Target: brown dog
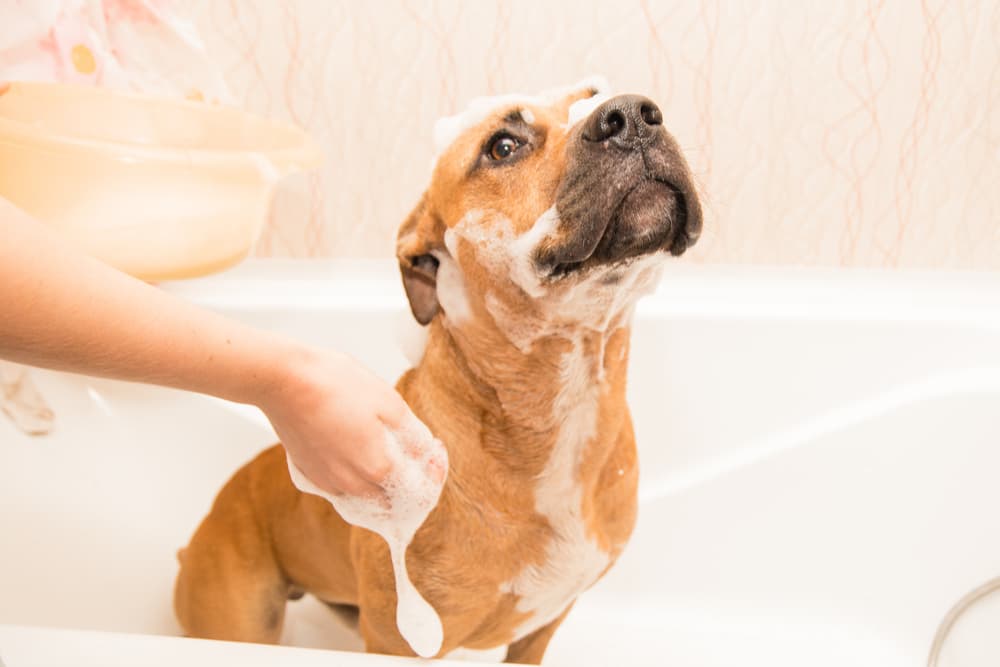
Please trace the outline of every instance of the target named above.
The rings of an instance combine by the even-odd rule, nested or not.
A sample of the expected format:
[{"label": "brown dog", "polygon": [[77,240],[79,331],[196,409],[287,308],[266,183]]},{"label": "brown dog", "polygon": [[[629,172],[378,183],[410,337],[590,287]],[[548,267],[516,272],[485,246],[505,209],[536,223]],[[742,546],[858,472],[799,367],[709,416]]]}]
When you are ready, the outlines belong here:
[{"label": "brown dog", "polygon": [[[446,444],[451,468],[438,505],[418,531],[405,556],[412,582],[440,615],[444,630],[443,655],[458,647],[482,649],[508,645],[507,661],[539,663],[550,639],[576,598],[613,564],[631,534],[636,513],[637,461],[625,390],[631,313],[637,298],[654,286],[664,257],[681,254],[699,235],[702,214],[683,156],[663,125],[659,109],[648,99],[632,95],[607,98],[588,86],[529,98],[508,98],[476,103],[465,115],[445,120],[436,130],[442,147],[429,188],[400,230],[397,251],[406,291],[416,320],[430,327],[422,361],[403,375],[396,386],[414,412]],[[278,641],[287,598],[304,590],[330,604],[357,606],[361,631],[368,651],[414,655],[395,625],[395,591],[387,546],[376,534],[346,524],[325,500],[299,492],[290,482],[284,451],[276,445],[239,470],[223,489],[184,553],[175,596],[176,613],[191,636],[263,642]]]}]

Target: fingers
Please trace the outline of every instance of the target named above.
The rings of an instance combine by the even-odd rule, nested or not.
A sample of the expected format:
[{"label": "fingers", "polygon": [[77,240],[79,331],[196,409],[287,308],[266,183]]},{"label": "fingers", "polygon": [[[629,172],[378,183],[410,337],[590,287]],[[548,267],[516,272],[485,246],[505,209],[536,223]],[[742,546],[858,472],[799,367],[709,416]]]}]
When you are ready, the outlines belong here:
[{"label": "fingers", "polygon": [[440,487],[447,475],[448,463],[446,449],[411,411],[399,393],[377,376],[347,355],[331,354],[319,359],[328,362],[327,372],[317,372],[317,362],[303,372],[304,388],[294,392],[274,393],[267,413],[292,462],[320,493],[365,498],[388,502],[388,489],[403,483],[420,483],[408,476],[413,472]]},{"label": "fingers", "polygon": [[400,395],[392,387],[387,387],[387,389],[380,398],[378,414],[379,418],[385,425],[394,430],[399,428],[407,417],[411,414],[409,407]]},{"label": "fingers", "polygon": [[385,490],[382,481],[373,481],[370,473],[355,465],[330,465],[329,462],[310,457],[304,457],[290,454],[292,461],[305,477],[320,490],[333,496],[349,496],[365,498],[381,499],[385,497]]},{"label": "fingers", "polygon": [[347,497],[352,497],[375,502],[386,508],[391,506],[389,496],[386,490],[383,486],[373,483],[365,481],[355,475],[333,483],[342,491],[331,493],[332,496]]}]

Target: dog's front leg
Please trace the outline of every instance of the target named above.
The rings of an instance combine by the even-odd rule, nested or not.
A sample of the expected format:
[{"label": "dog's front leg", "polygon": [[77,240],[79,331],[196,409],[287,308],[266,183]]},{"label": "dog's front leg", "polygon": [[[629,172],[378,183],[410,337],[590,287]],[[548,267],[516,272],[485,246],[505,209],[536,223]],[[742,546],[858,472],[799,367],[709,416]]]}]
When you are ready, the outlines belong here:
[{"label": "dog's front leg", "polygon": [[572,608],[572,602],[561,615],[551,622],[525,637],[511,644],[508,649],[505,663],[540,664],[548,645],[556,630],[564,620]]}]

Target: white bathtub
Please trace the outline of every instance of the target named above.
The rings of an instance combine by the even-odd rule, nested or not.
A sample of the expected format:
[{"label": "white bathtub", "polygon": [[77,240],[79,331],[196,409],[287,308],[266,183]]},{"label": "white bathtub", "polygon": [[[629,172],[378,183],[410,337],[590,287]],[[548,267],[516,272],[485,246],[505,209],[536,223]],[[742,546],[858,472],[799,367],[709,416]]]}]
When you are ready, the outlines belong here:
[{"label": "white bathtub", "polygon": [[[546,665],[675,665],[683,667],[862,665],[897,667],[924,665],[937,626],[956,600],[1000,571],[1000,276],[980,274],[744,269],[673,267],[636,316],[630,390],[642,465],[641,514],[631,545],[614,570],[581,600],[550,646]],[[57,415],[56,431],[46,437],[25,437],[0,415],[0,659],[9,667],[49,664],[282,664],[403,665],[410,661],[324,653],[153,637],[178,634],[170,603],[178,547],[184,545],[228,475],[274,438],[257,414],[201,395],[39,371],[36,381]],[[407,315],[393,262],[268,262],[252,262],[219,277],[168,286],[179,295],[248,322],[316,343],[347,349],[389,380],[407,367],[395,333]],[[987,600],[957,626],[946,644],[940,665],[1000,665],[1000,604]],[[284,643],[300,646],[356,650],[361,643],[309,598],[292,606]]]}]

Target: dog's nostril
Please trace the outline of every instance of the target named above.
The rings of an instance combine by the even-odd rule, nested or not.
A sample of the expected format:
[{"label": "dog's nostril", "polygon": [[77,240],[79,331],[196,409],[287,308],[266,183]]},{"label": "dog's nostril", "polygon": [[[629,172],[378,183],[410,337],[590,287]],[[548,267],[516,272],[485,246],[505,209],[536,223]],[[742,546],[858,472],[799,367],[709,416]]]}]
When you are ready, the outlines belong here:
[{"label": "dog's nostril", "polygon": [[606,101],[593,111],[583,131],[583,138],[588,141],[595,142],[609,141],[616,146],[630,150],[653,140],[663,122],[662,113],[656,104],[650,99],[636,95],[621,95]]},{"label": "dog's nostril", "polygon": [[605,122],[607,126],[607,136],[613,136],[621,132],[626,123],[625,119],[622,113],[616,110],[608,114],[605,119]]},{"label": "dog's nostril", "polygon": [[640,108],[640,114],[644,122],[648,125],[652,126],[661,125],[663,121],[661,112],[656,105],[649,103],[643,103]]}]

